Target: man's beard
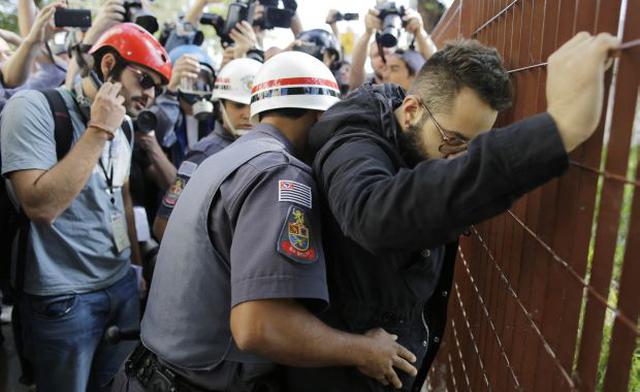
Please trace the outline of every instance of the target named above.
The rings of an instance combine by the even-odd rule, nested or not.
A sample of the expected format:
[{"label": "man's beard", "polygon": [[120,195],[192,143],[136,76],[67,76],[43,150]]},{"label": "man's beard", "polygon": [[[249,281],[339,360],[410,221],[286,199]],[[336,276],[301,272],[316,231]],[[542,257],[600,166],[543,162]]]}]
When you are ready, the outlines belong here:
[{"label": "man's beard", "polygon": [[419,162],[430,158],[427,152],[426,146],[422,137],[422,129],[428,118],[428,117],[423,114],[417,124],[411,124],[401,133],[405,136],[401,138],[403,150],[403,154],[406,160],[412,164],[416,164]]}]

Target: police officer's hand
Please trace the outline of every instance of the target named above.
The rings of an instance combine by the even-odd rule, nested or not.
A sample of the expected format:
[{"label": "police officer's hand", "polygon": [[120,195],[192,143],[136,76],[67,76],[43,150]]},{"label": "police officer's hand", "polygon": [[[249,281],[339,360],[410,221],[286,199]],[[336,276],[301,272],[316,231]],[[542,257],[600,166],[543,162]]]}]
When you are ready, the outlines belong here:
[{"label": "police officer's hand", "polygon": [[126,111],[124,105],[125,100],[123,96],[119,95],[122,87],[120,83],[105,82],[98,91],[91,107],[91,118],[89,124],[113,135],[121,125],[124,119]]},{"label": "police officer's hand", "polygon": [[366,32],[369,34],[382,29],[382,22],[379,17],[379,11],[376,9],[370,9],[366,15],[364,19]]},{"label": "police officer's hand", "polygon": [[366,363],[358,367],[358,370],[364,374],[377,380],[384,385],[392,385],[399,390],[403,386],[394,368],[398,369],[407,373],[412,376],[417,375],[417,370],[411,363],[415,362],[416,358],[411,352],[396,342],[398,336],[389,334],[384,330],[380,328],[376,328],[369,331],[364,335],[370,339],[370,345],[371,353],[365,357]]},{"label": "police officer's hand", "polygon": [[620,43],[619,39],[607,33],[602,33],[594,37],[586,32],[580,32],[549,57],[546,91],[548,105],[546,110],[554,119],[557,125],[566,150],[570,152],[592,135],[600,120],[602,113],[605,87],[604,82],[604,73],[611,66],[610,51],[619,47]]},{"label": "police officer's hand", "polygon": [[182,79],[184,78],[196,80],[200,69],[200,65],[196,58],[192,56],[185,54],[178,59],[175,64],[172,70],[172,74],[171,79],[167,87],[168,90],[175,93],[179,87]]}]

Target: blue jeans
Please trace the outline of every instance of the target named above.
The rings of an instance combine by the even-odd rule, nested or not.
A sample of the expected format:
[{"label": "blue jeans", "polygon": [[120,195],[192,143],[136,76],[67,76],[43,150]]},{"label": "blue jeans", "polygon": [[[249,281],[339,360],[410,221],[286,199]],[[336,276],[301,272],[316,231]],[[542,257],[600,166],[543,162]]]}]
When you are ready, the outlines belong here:
[{"label": "blue jeans", "polygon": [[21,305],[26,351],[34,363],[36,383],[39,392],[57,391],[80,392],[109,390],[107,385],[131,351],[135,348],[136,342],[123,342],[113,345],[102,340],[105,330],[112,325],[116,325],[123,329],[139,328],[139,298],[135,273],[132,269],[126,276],[108,288],[91,293],[48,296],[23,295]]}]

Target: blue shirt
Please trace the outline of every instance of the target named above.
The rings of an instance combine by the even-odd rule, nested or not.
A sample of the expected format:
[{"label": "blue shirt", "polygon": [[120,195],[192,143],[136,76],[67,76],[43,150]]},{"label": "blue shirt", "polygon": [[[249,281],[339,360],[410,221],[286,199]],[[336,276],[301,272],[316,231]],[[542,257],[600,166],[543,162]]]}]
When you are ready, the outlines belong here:
[{"label": "blue shirt", "polygon": [[[117,216],[124,218],[122,186],[128,177],[131,158],[131,147],[123,132],[119,131],[113,142],[106,142],[101,159],[108,172],[114,166],[114,203],[112,203],[105,176],[97,164],[84,187],[64,212],[50,226],[32,223],[26,263],[24,288],[25,292],[35,295],[52,295],[88,292],[108,287],[126,275],[130,265],[130,248],[124,249],[121,253],[116,250],[113,232],[112,217]],[[1,134],[2,176],[15,171],[32,169],[49,170],[57,163],[54,133],[54,120],[46,98],[38,91],[29,90],[17,93],[7,103],[0,122]],[[70,91],[62,88],[61,92],[68,108],[73,127],[73,143],[77,141],[85,130],[84,121]]]}]

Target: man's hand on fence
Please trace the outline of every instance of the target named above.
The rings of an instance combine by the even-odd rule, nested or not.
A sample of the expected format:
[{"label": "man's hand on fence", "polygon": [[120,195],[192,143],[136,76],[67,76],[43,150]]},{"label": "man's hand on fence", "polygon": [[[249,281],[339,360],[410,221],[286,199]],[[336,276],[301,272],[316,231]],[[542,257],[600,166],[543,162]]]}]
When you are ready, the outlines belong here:
[{"label": "man's hand on fence", "polygon": [[547,112],[553,117],[556,122],[566,150],[570,152],[590,137],[596,129],[601,117],[603,106],[605,88],[604,83],[604,74],[611,64],[609,52],[620,45],[619,39],[607,33],[602,33],[594,37],[586,32],[581,32],[567,42],[549,57],[546,91],[548,105]]}]

